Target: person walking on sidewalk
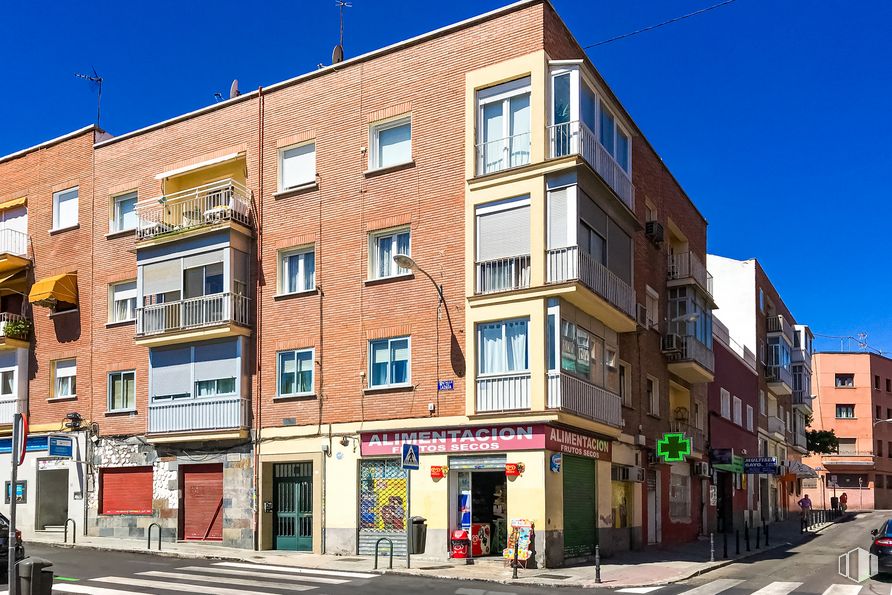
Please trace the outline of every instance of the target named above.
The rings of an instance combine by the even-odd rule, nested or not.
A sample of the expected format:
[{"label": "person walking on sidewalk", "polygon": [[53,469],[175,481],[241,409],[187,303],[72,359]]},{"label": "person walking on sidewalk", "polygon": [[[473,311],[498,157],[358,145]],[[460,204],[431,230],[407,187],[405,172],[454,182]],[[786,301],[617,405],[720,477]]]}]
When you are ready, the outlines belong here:
[{"label": "person walking on sidewalk", "polygon": [[841,510],[844,514],[847,508],[847,495],[844,491],[840,497],[839,502]]},{"label": "person walking on sidewalk", "polygon": [[812,503],[807,493],[800,499],[798,503],[800,507],[805,526],[809,526],[811,519],[810,519],[812,508]]}]

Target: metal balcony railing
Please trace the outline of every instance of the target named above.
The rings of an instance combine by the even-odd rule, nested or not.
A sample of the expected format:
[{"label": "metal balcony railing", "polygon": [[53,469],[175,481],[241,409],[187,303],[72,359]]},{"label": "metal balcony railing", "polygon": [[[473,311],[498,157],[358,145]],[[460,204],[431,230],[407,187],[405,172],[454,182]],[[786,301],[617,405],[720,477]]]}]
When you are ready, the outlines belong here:
[{"label": "metal balcony railing", "polygon": [[769,364],[765,366],[765,378],[768,383],[782,383],[792,388],[792,371],[787,367],[774,364]]},{"label": "metal balcony railing", "polygon": [[29,339],[30,331],[23,334],[11,330],[7,334],[7,324],[13,322],[18,322],[27,321],[27,318],[21,315],[9,312],[0,312],[0,337],[7,337],[15,339],[27,340]]},{"label": "metal balcony railing", "polygon": [[812,404],[811,394],[807,394],[810,392],[803,389],[794,389],[792,392],[792,405],[798,405],[805,406],[811,408]]},{"label": "metal balcony railing", "polygon": [[666,355],[669,361],[674,363],[688,361],[692,361],[697,363],[710,372],[714,372],[715,368],[715,358],[713,350],[695,337],[691,336],[678,336],[679,348],[678,352]]},{"label": "metal balcony railing", "polygon": [[683,433],[692,440],[692,450],[704,452],[706,442],[704,430],[700,429],[693,425],[681,420],[670,421],[670,431]]},{"label": "metal balcony railing", "polygon": [[227,323],[233,323],[248,327],[250,318],[250,299],[243,295],[227,293],[218,293],[172,302],[149,305],[137,309],[137,334],[141,336],[161,334],[175,331],[214,326]]},{"label": "metal balcony railing", "polygon": [[530,255],[520,255],[476,263],[476,284],[475,293],[482,294],[512,290],[529,287],[530,283]]},{"label": "metal balcony railing", "polygon": [[476,381],[476,409],[477,413],[520,410],[528,410],[530,406],[530,394],[531,376],[529,372],[522,372],[478,377]]},{"label": "metal balcony railing", "polygon": [[477,175],[484,175],[494,173],[508,169],[530,164],[531,148],[531,133],[522,133],[512,136],[476,144],[477,162]]},{"label": "metal balcony railing", "polygon": [[225,397],[192,397],[150,402],[148,410],[148,433],[153,434],[174,432],[205,431],[246,428],[248,424],[248,399],[235,396]]},{"label": "metal balcony railing", "polygon": [[621,397],[605,388],[599,387],[576,377],[555,371],[550,371],[548,375],[548,386],[547,405],[549,409],[558,409],[596,421],[616,427],[622,427]]},{"label": "metal balcony railing", "polygon": [[635,189],[630,176],[617,162],[614,158],[601,144],[594,133],[583,123],[579,121],[573,121],[549,126],[550,156],[555,158],[573,154],[581,155],[585,160],[615,192],[624,204],[634,211]]},{"label": "metal balcony railing", "polygon": [[154,238],[166,234],[210,225],[231,220],[247,226],[251,224],[251,212],[250,193],[244,186],[232,179],[222,180],[138,203],[136,209],[138,218],[137,239],[142,240]]},{"label": "metal balcony railing", "polygon": [[0,253],[5,254],[11,254],[19,256],[27,256],[28,250],[29,238],[28,234],[12,229],[2,229],[0,232]]},{"label": "metal balcony railing", "polygon": [[713,294],[713,278],[697,255],[690,251],[679,253],[672,253],[668,254],[668,280],[675,280],[691,278],[711,295]]},{"label": "metal balcony railing", "polygon": [[770,315],[766,317],[766,326],[768,334],[783,334],[792,346],[794,339],[794,332],[793,328],[783,315]]},{"label": "metal balcony railing", "polygon": [[557,283],[575,280],[582,282],[586,286],[632,318],[635,318],[635,292],[628,284],[586,252],[575,246],[547,250],[547,283]]},{"label": "metal balcony railing", "polygon": [[776,416],[768,416],[768,431],[771,432],[782,435],[785,435],[786,431],[786,424],[784,420]]}]

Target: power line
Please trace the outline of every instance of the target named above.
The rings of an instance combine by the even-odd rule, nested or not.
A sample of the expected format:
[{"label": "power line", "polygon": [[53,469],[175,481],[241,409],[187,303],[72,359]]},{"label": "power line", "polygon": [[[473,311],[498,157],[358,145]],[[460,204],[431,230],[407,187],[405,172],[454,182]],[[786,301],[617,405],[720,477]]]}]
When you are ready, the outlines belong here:
[{"label": "power line", "polygon": [[652,25],[630,32],[623,34],[604,40],[595,43],[584,47],[583,49],[588,49],[607,44],[619,40],[652,30],[707,12],[735,2],[737,0],[727,0],[687,14],[679,16],[657,24]]},{"label": "power line", "polygon": [[862,350],[874,352],[879,355],[884,355],[889,352],[873,347],[866,342],[866,333],[859,333],[858,337],[849,335],[841,336],[825,334],[814,332],[815,337],[819,337],[827,339],[840,340],[842,346],[842,341],[854,341]]}]

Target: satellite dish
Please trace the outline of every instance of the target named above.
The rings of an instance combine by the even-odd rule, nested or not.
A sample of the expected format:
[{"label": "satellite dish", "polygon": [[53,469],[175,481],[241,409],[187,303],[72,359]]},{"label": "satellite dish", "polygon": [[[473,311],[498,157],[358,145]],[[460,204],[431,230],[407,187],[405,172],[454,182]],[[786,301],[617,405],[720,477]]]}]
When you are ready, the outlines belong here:
[{"label": "satellite dish", "polygon": [[238,86],[238,79],[234,79],[231,84],[229,96],[230,100],[231,99],[239,96],[240,94]]},{"label": "satellite dish", "polygon": [[342,45],[338,44],[334,48],[332,52],[332,64],[336,64],[342,62],[344,58],[344,54]]}]

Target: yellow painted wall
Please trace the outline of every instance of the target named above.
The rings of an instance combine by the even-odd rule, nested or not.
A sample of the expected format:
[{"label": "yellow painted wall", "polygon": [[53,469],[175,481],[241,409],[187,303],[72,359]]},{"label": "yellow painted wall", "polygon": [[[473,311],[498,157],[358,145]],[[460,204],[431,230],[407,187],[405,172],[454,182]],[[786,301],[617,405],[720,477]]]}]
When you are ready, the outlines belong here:
[{"label": "yellow painted wall", "polygon": [[170,177],[163,180],[163,193],[168,195],[223,179],[231,178],[243,185],[246,185],[246,163],[244,155],[238,158],[211,166],[184,173],[180,175]]}]

